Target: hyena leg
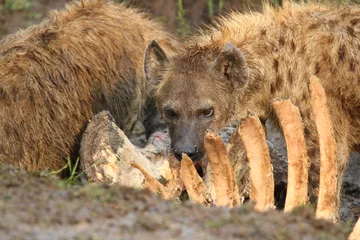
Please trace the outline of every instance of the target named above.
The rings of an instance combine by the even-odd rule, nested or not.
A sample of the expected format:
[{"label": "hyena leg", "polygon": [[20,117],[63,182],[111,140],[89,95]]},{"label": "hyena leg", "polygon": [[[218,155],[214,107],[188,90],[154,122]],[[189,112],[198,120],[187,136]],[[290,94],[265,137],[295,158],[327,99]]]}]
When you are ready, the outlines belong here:
[{"label": "hyena leg", "polygon": [[317,202],[320,176],[320,150],[317,131],[315,125],[316,124],[314,124],[310,125],[304,126],[304,132],[307,150],[308,155],[309,159],[309,172],[308,176],[309,192],[309,198],[312,203]]},{"label": "hyena leg", "polygon": [[343,177],[348,165],[350,152],[347,135],[343,134],[344,135],[338,136],[336,138],[336,154],[338,173],[337,178],[338,176],[337,183],[337,195],[338,207],[339,207],[341,196],[342,189]]}]

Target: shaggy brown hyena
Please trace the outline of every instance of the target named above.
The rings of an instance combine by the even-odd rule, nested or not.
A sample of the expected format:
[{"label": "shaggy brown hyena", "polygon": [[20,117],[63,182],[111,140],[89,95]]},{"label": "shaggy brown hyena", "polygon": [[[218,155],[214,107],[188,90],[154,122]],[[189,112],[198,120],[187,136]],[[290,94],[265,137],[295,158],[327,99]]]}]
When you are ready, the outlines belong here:
[{"label": "shaggy brown hyena", "polygon": [[312,191],[311,196],[316,196],[319,177],[319,156],[318,137],[310,106],[308,84],[310,76],[315,75],[320,78],[326,92],[337,145],[337,152],[339,179],[341,179],[346,168],[350,152],[360,148],[360,7],[330,5],[285,3],[283,8],[272,8],[266,5],[263,13],[242,14],[232,13],[226,17],[219,19],[214,26],[189,39],[184,50],[174,58],[168,57],[155,41],[150,44],[145,59],[145,70],[150,81],[160,82],[157,92],[158,105],[169,128],[172,142],[172,150],[179,160],[181,153],[186,153],[195,161],[204,156],[203,143],[205,129],[219,130],[233,119],[241,119],[250,111],[255,113],[263,120],[276,117],[269,101],[275,98],[289,98],[299,108],[303,119],[309,156],[311,160],[309,179]]},{"label": "shaggy brown hyena", "polygon": [[68,157],[77,150],[79,139],[88,120],[102,110],[109,110],[115,118],[118,125],[127,133],[131,130],[134,124],[138,119],[151,88],[146,81],[143,69],[143,57],[145,49],[152,39],[157,38],[171,55],[178,46],[178,42],[157,23],[138,10],[108,1],[92,0],[84,0],[68,4],[64,10],[50,12],[47,18],[40,24],[18,32],[3,39],[0,46],[0,162],[22,167],[29,170],[46,169],[59,169],[65,165]]}]

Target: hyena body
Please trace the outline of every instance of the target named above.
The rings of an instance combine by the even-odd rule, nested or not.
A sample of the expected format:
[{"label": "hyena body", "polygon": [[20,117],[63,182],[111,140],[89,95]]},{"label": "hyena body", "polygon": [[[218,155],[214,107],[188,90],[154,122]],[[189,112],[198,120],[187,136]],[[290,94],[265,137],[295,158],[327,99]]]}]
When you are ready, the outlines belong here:
[{"label": "hyena body", "polygon": [[173,53],[178,44],[174,37],[164,31],[160,25],[149,19],[138,10],[108,1],[84,0],[67,5],[65,10],[50,12],[48,17],[40,24],[18,32],[3,39],[0,46],[0,162],[22,167],[29,170],[48,169],[58,169],[64,166],[68,157],[73,153],[77,156],[78,143],[84,128],[91,117],[102,110],[108,110],[115,118],[117,123],[126,133],[130,131],[142,112],[144,104],[150,94],[151,86],[147,84],[143,70],[143,56],[146,46],[155,38],[159,39],[168,51]]},{"label": "hyena body", "polygon": [[[219,20],[216,25],[191,38],[182,52],[174,58],[166,58],[166,51],[162,52],[156,42],[150,44],[145,57],[145,69],[150,80],[159,82],[157,93],[158,105],[170,130],[173,152],[178,156],[183,152],[188,153],[195,161],[203,157],[203,138],[206,129],[218,130],[234,119],[240,119],[246,116],[248,111],[254,112],[263,120],[270,118],[277,119],[269,101],[275,98],[289,98],[299,109],[304,122],[305,135],[309,156],[311,160],[309,179],[311,192],[309,196],[316,197],[319,178],[319,150],[317,133],[310,105],[308,84],[310,76],[315,75],[320,78],[326,92],[337,145],[337,153],[339,177],[341,179],[347,165],[350,151],[359,150],[360,140],[360,8],[355,6],[329,6],[313,4],[303,5],[285,3],[284,8],[276,9],[266,6],[263,13],[244,14],[233,13]],[[147,65],[148,60],[157,64]],[[339,180],[339,189],[343,181]]]}]

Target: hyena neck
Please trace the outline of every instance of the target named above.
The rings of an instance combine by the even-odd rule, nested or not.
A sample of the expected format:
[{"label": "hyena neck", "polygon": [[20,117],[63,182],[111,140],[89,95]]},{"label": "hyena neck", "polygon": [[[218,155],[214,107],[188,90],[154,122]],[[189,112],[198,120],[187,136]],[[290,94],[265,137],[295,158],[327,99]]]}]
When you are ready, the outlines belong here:
[{"label": "hyena neck", "polygon": [[[272,114],[272,108],[270,105],[270,100],[278,98],[292,98],[293,89],[301,89],[295,84],[302,84],[296,81],[288,81],[287,74],[284,67],[280,68],[279,66],[284,66],[288,64],[284,62],[282,54],[288,54],[285,50],[280,47],[280,27],[274,23],[267,26],[267,34],[265,38],[261,29],[257,31],[249,31],[240,38],[237,44],[246,57],[249,71],[249,77],[247,85],[243,89],[239,89],[237,94],[238,100],[237,112],[241,112],[248,111],[258,114],[260,118],[268,119]],[[248,109],[243,109],[245,105]]]}]

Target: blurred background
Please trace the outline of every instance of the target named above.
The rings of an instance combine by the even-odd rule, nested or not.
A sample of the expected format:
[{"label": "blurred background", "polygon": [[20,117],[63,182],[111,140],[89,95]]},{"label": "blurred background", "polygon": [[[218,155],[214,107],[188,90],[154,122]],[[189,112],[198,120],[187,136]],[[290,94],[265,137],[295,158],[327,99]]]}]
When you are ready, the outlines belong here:
[{"label": "blurred background", "polygon": [[[208,23],[213,16],[233,10],[242,11],[247,11],[248,9],[257,10],[261,10],[261,0],[117,0],[117,2],[126,2],[127,4],[141,8],[152,14],[154,19],[163,23],[168,29],[179,37],[183,37],[196,29],[203,24]],[[41,21],[46,15],[48,11],[58,8],[63,8],[64,4],[71,1],[67,0],[0,0],[0,38],[5,35],[14,32],[20,28],[25,28]],[[281,1],[279,0],[271,0],[274,1]],[[272,2],[275,4],[278,2]]]}]

